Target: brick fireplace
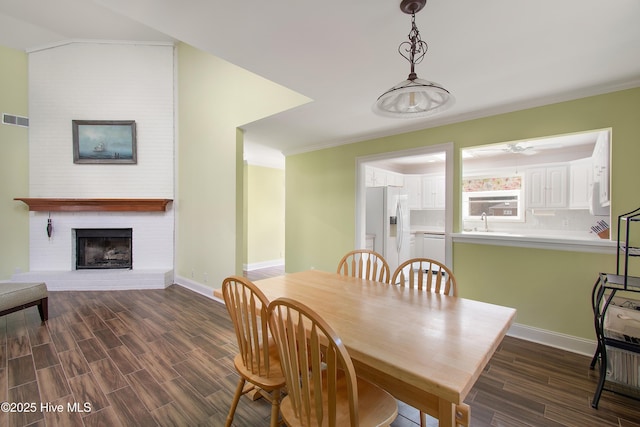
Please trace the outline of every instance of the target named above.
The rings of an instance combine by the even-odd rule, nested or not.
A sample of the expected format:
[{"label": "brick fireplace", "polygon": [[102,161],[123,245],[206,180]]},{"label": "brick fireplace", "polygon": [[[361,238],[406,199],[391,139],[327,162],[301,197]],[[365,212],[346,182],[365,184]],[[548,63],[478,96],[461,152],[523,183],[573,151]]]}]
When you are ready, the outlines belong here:
[{"label": "brick fireplace", "polygon": [[[172,43],[93,42],[84,40],[68,42],[29,51],[29,194],[17,194],[29,207],[29,257],[29,271],[15,273],[11,280],[26,281],[46,281],[49,290],[92,290],[161,288],[173,283],[175,215],[172,199],[175,193],[175,51]],[[136,122],[137,160],[136,164],[74,164],[72,120],[131,120]],[[76,269],[76,257],[75,229],[132,229],[131,268],[92,269]],[[46,233],[49,218],[52,224],[51,237]]]},{"label": "brick fireplace", "polygon": [[[50,290],[91,290],[164,288],[173,282],[173,208],[168,199],[20,199],[30,207],[30,272],[17,272],[11,280],[26,282],[45,281]],[[80,249],[88,249],[82,259],[77,258]],[[46,230],[51,219],[51,236]]]},{"label": "brick fireplace", "polygon": [[75,266],[76,270],[89,269],[132,269],[132,228],[117,228],[83,229],[74,229],[75,239]]}]

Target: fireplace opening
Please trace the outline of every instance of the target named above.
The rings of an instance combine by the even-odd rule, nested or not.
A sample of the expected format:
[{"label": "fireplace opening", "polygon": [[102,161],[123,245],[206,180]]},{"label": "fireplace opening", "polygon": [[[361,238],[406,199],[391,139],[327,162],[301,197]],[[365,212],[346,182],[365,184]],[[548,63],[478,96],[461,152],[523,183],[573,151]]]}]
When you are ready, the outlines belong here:
[{"label": "fireplace opening", "polygon": [[132,269],[132,228],[125,229],[75,229],[76,241],[76,269]]}]

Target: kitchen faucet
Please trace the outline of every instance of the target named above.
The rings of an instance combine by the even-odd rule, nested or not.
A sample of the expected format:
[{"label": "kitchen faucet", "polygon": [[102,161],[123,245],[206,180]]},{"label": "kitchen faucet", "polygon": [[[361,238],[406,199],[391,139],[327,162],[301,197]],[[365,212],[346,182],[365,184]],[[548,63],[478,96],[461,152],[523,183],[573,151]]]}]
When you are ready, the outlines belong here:
[{"label": "kitchen faucet", "polygon": [[486,232],[490,231],[488,229],[488,223],[487,216],[485,212],[482,212],[481,216],[481,220],[485,221],[484,222],[484,231]]}]

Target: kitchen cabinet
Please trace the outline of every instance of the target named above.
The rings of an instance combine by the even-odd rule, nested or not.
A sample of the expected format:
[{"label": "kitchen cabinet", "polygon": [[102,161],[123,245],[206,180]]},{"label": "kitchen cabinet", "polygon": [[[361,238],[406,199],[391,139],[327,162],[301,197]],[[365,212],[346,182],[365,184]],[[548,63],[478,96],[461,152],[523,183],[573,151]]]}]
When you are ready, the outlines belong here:
[{"label": "kitchen cabinet", "polygon": [[568,205],[568,185],[567,172],[568,168],[566,165],[534,168],[527,170],[525,177],[525,183],[527,194],[527,203],[526,208],[566,208]]},{"label": "kitchen cabinet", "polygon": [[375,235],[371,234],[367,234],[366,236],[365,245],[365,249],[370,250],[375,250]]},{"label": "kitchen cabinet", "polygon": [[391,186],[402,187],[404,184],[404,176],[400,173],[369,166],[365,166],[365,187],[378,187]]},{"label": "kitchen cabinet", "polygon": [[408,195],[409,201],[409,209],[445,209],[446,193],[445,179],[444,175],[404,175],[404,187]]},{"label": "kitchen cabinet", "polygon": [[408,205],[409,209],[422,209],[422,175],[405,175],[404,179],[405,189],[408,195]]},{"label": "kitchen cabinet", "polygon": [[590,199],[592,195],[593,179],[593,163],[591,158],[587,158],[571,162],[569,166],[570,170],[569,197],[569,208],[574,209],[589,209],[590,205]]},{"label": "kitchen cabinet", "polygon": [[442,175],[426,175],[422,177],[422,209],[445,209],[446,192],[445,191],[445,177]]},{"label": "kitchen cabinet", "polygon": [[411,258],[427,258],[436,260],[443,263],[445,262],[445,237],[443,233],[425,232],[420,231],[418,232],[412,233],[411,244]]},{"label": "kitchen cabinet", "polygon": [[411,233],[410,236],[410,258],[413,258],[418,257],[416,250],[416,233]]},{"label": "kitchen cabinet", "polygon": [[445,239],[444,234],[433,234],[425,233],[423,236],[423,244],[422,249],[423,253],[423,257],[435,260],[445,264]]},{"label": "kitchen cabinet", "polygon": [[609,160],[609,132],[601,132],[596,142],[593,154],[593,179],[595,183],[598,183],[599,189],[599,200],[600,206],[607,206],[610,204],[609,185]]}]

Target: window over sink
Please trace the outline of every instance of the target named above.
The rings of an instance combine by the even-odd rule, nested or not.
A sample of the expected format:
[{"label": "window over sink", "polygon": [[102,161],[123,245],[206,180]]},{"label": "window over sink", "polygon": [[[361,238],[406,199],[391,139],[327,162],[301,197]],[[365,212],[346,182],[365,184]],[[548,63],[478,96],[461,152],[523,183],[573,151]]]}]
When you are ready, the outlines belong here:
[{"label": "window over sink", "polygon": [[490,192],[466,193],[463,197],[463,219],[482,219],[486,216],[502,220],[522,220],[521,198],[519,192]]},{"label": "window over sink", "polygon": [[522,176],[506,176],[504,177],[476,177],[463,179],[463,210],[463,220],[486,220],[487,217],[494,217],[493,220],[506,221],[524,221],[524,210],[522,204]]}]

